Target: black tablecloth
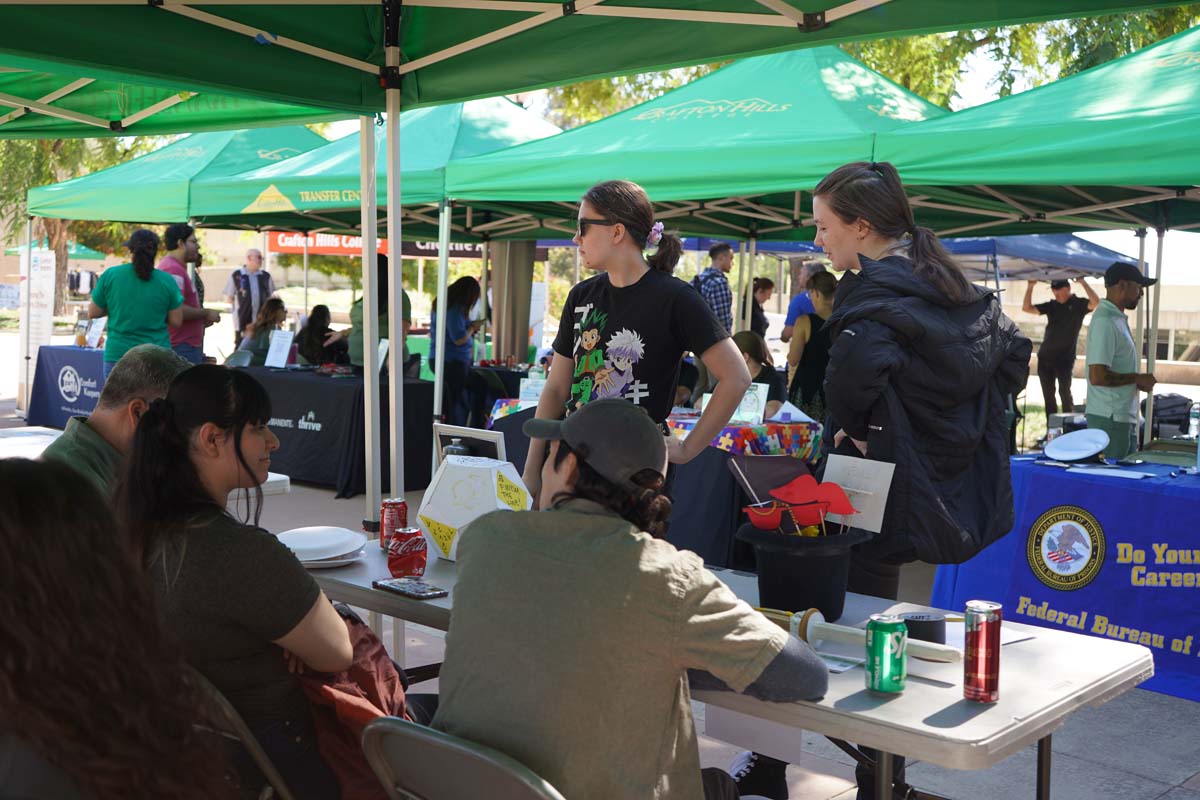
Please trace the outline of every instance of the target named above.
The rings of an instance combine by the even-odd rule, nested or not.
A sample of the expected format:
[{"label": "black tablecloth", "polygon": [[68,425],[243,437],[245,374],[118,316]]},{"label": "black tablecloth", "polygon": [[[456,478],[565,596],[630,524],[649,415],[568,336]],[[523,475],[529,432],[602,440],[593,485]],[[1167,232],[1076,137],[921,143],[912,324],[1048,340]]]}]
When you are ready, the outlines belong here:
[{"label": "black tablecloth", "polygon": [[[493,407],[496,400],[505,397],[518,397],[521,379],[528,377],[528,371],[498,367],[474,367],[468,377],[466,386],[468,410],[470,415],[469,424],[479,428],[485,428],[487,416]],[[477,369],[490,372],[497,376],[504,385],[505,395],[500,395],[488,386],[487,382],[478,374]]]},{"label": "black tablecloth", "polygon": [[[272,400],[271,430],[280,438],[280,448],[272,457],[272,470],[287,475],[293,480],[335,487],[340,498],[365,492],[365,419],[363,380],[361,376],[329,377],[309,372],[284,371],[262,367],[244,368],[263,384]],[[422,489],[429,484],[432,452],[433,385],[430,381],[404,380],[404,432],[405,490]],[[388,383],[381,383],[381,436],[384,486],[389,482],[389,420],[387,401]]]}]

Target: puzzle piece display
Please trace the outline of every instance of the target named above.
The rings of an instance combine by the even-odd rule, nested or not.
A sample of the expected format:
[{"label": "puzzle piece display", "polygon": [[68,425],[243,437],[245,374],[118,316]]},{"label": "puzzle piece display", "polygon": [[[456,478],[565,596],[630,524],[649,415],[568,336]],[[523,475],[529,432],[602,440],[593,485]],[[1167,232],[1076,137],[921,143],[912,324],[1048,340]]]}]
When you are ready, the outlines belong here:
[{"label": "puzzle piece display", "polygon": [[445,560],[455,561],[460,532],[470,523],[487,512],[499,510],[530,510],[533,500],[512,463],[482,457],[450,455],[444,458],[425,493],[417,515],[418,524],[429,544],[430,550]]}]

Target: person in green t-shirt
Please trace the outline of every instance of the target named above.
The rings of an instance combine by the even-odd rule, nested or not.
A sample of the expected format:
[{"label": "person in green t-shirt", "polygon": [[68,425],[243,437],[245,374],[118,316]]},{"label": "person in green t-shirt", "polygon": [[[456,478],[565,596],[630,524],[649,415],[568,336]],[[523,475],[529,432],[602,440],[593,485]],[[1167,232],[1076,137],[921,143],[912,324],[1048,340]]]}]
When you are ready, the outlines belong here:
[{"label": "person in green t-shirt", "polygon": [[[364,360],[363,303],[361,298],[352,304],[349,312],[351,329],[329,333],[325,342],[327,346],[343,339],[348,339],[350,364],[361,370]],[[385,338],[389,323],[388,286],[389,264],[387,255],[378,254],[376,285],[378,312],[378,330],[381,337]],[[407,362],[408,358],[407,337],[411,327],[411,304],[409,296],[402,290],[402,363]],[[378,337],[374,346],[378,348]]]},{"label": "person in green t-shirt", "polygon": [[106,498],[110,497],[142,414],[154,400],[165,397],[172,380],[192,365],[170,349],[148,344],[131,348],[112,369],[103,387],[95,409],[89,417],[71,417],[63,433],[42,452],[41,459],[64,462],[89,480]]},{"label": "person in green t-shirt", "polygon": [[158,235],[147,229],[135,230],[125,245],[130,251],[132,263],[108,268],[101,275],[91,295],[89,318],[108,317],[104,355],[104,374],[106,379],[113,367],[128,350],[140,344],[151,344],[171,348],[168,327],[177,328],[183,323],[183,296],[173,277],[168,273],[155,269],[155,261],[160,242]]}]

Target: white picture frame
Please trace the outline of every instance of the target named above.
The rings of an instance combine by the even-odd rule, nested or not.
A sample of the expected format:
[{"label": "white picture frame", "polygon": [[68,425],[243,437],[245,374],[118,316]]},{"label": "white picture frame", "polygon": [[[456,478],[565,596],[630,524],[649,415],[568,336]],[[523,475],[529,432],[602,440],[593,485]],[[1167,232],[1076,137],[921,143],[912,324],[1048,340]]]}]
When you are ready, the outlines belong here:
[{"label": "white picture frame", "polygon": [[435,444],[435,469],[442,463],[444,447],[456,438],[461,440],[472,449],[471,456],[491,458],[501,461],[507,461],[503,431],[488,430],[437,423],[433,423],[433,429]]}]

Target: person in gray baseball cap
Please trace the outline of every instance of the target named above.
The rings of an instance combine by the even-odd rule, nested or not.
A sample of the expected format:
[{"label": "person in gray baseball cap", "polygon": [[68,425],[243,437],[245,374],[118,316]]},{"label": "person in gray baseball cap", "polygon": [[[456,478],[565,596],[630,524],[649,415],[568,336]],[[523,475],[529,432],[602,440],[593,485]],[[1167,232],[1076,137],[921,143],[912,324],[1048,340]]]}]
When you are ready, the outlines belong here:
[{"label": "person in gray baseball cap", "polygon": [[540,511],[494,512],[475,520],[460,533],[453,614],[439,683],[440,701],[432,726],[503,751],[531,768],[567,797],[731,800],[742,794],[762,794],[780,800],[788,795],[785,779],[775,792],[750,791],[722,769],[701,770],[688,688],[731,689],[766,700],[790,702],[821,697],[827,689],[828,670],[808,645],[767,621],[706,569],[698,556],[654,536],[670,512],[670,500],[660,493],[668,459],[662,431],[642,408],[622,399],[600,399],[585,405],[564,420],[535,419],[525,423],[525,433],[550,442],[542,473]]},{"label": "person in gray baseball cap", "polygon": [[1110,458],[1123,458],[1135,449],[1134,435],[1138,418],[1138,392],[1152,392],[1156,381],[1152,374],[1137,372],[1139,359],[1125,311],[1136,309],[1146,287],[1156,282],[1128,263],[1115,262],[1105,272],[1106,297],[1096,309],[1089,327],[1086,354],[1088,385],[1086,413],[1088,427],[1103,430],[1109,435],[1110,443],[1103,453]]}]

